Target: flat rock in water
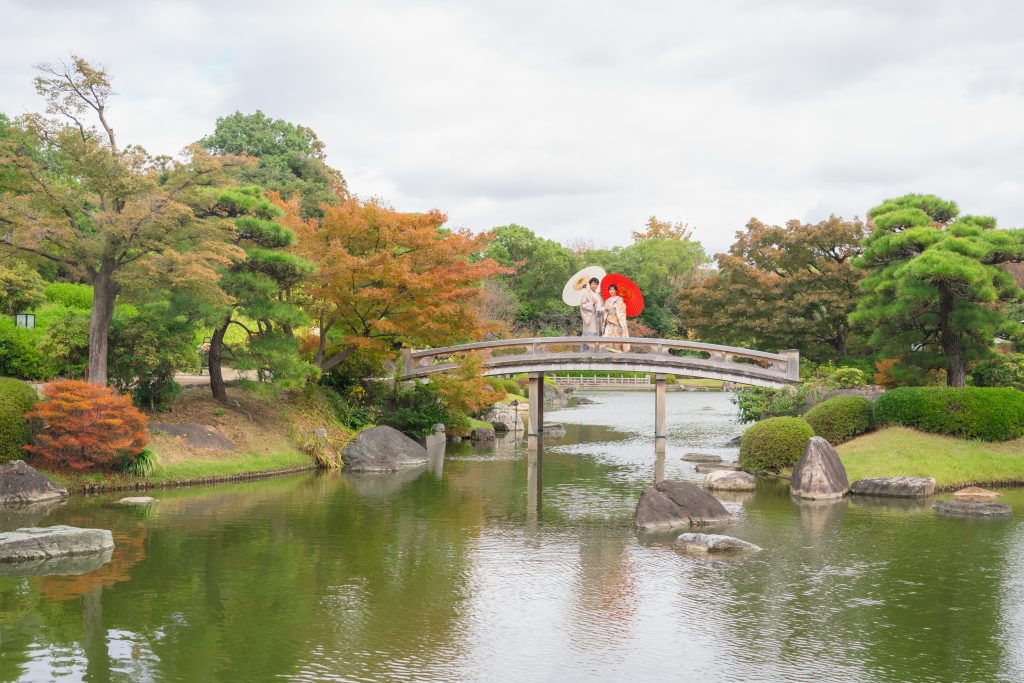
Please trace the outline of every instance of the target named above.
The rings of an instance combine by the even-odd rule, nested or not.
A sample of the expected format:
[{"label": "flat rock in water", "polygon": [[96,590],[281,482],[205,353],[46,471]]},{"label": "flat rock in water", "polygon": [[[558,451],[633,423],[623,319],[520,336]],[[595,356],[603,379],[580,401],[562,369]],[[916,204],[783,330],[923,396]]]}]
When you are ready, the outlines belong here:
[{"label": "flat rock in water", "polygon": [[936,514],[952,516],[999,517],[1008,517],[1012,515],[1012,508],[1008,505],[1002,503],[971,500],[956,499],[958,500],[945,500],[936,502],[932,507]]},{"label": "flat rock in water", "polygon": [[682,456],[682,460],[687,462],[704,463],[719,463],[723,460],[720,456],[708,454],[696,453],[688,453]]},{"label": "flat rock in water", "polygon": [[0,562],[0,576],[76,576],[89,573],[101,567],[112,559],[113,547],[83,555],[68,555],[60,557],[10,562]]},{"label": "flat rock in water", "polygon": [[163,432],[171,436],[183,438],[187,447],[199,450],[230,451],[235,449],[235,442],[221,434],[213,427],[208,425],[185,423],[180,424],[174,423],[150,423],[150,432],[156,431]]},{"label": "flat rock in water", "polygon": [[741,551],[756,552],[761,550],[760,546],[732,537],[723,535],[695,533],[684,533],[677,538],[676,545],[687,550],[692,550],[711,553],[729,551]]},{"label": "flat rock in water", "polygon": [[790,483],[792,495],[798,498],[817,500],[841,498],[848,492],[850,487],[845,469],[834,447],[822,437],[814,436],[809,441],[804,453],[794,466]]},{"label": "flat rock in water", "polygon": [[36,527],[23,528],[10,532],[0,533],[0,562],[41,561],[59,557],[83,555],[111,550],[115,547],[110,530],[81,528],[62,525],[42,528]]},{"label": "flat rock in water", "polygon": [[495,430],[492,428],[474,428],[470,434],[470,439],[475,442],[484,441],[491,441],[495,440],[496,436]]},{"label": "flat rock in water", "polygon": [[354,440],[347,445],[342,454],[342,459],[347,470],[355,472],[395,472],[401,467],[425,464],[429,461],[426,448],[396,429],[386,426],[377,426],[360,432]]},{"label": "flat rock in water", "polygon": [[667,530],[678,527],[697,526],[708,523],[729,520],[731,515],[718,500],[693,483],[674,480],[664,480],[655,486],[647,488],[643,493],[638,503],[635,514],[635,524],[639,529],[647,531]]},{"label": "flat rock in water", "polygon": [[0,466],[0,504],[9,505],[23,505],[61,499],[68,496],[67,490],[56,485],[22,460],[16,460]]},{"label": "flat rock in water", "polygon": [[124,497],[111,504],[121,506],[147,506],[157,502],[156,498],[145,496],[138,496],[136,497]]},{"label": "flat rock in water", "polygon": [[934,495],[936,487],[936,482],[934,478],[926,478],[903,476],[896,477],[864,479],[853,482],[850,487],[850,493],[854,495],[861,495],[885,497],[901,497],[908,498],[925,497]]},{"label": "flat rock in water", "polygon": [[707,474],[704,481],[704,487],[711,490],[732,491],[753,491],[756,487],[756,477],[746,472],[721,470]]},{"label": "flat rock in water", "polygon": [[738,471],[740,466],[736,463],[700,463],[695,465],[695,472],[700,473],[707,473],[721,471]]},{"label": "flat rock in water", "polygon": [[956,491],[953,495],[958,498],[973,499],[993,499],[1002,495],[1000,493],[975,486],[972,486]]}]

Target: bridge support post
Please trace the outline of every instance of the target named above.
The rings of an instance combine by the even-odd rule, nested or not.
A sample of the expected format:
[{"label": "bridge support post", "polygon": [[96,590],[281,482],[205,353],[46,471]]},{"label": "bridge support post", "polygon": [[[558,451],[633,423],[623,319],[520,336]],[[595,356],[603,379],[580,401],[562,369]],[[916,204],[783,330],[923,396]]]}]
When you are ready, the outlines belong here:
[{"label": "bridge support post", "polygon": [[528,377],[528,389],[529,409],[527,430],[528,450],[536,451],[543,434],[544,410],[543,406],[544,396],[544,372],[529,372]]},{"label": "bridge support post", "polygon": [[666,421],[665,414],[666,392],[666,374],[655,374],[655,442],[657,454],[664,454],[666,450]]}]

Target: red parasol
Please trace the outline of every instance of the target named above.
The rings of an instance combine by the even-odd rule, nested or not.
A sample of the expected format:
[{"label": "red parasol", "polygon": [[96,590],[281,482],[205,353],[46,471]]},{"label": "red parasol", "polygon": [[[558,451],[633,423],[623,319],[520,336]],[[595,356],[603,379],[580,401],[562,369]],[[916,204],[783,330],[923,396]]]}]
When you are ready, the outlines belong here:
[{"label": "red parasol", "polygon": [[623,298],[626,309],[626,316],[631,317],[637,316],[643,311],[644,305],[643,295],[637,285],[624,275],[611,273],[602,278],[600,287],[601,295],[606,300],[610,297],[609,288],[612,284],[617,287],[619,295]]}]

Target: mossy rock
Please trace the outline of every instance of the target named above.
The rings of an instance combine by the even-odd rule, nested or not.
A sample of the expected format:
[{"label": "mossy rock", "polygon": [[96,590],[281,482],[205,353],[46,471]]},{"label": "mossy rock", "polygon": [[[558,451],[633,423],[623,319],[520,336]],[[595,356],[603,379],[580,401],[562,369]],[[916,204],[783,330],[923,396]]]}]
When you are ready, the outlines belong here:
[{"label": "mossy rock", "polygon": [[816,435],[826,439],[833,445],[838,445],[856,436],[869,431],[873,428],[874,422],[872,401],[860,396],[847,395],[831,398],[814,407],[804,415],[804,419],[809,423]]},{"label": "mossy rock", "polygon": [[792,417],[776,417],[760,421],[748,428],[741,437],[739,460],[740,468],[748,472],[756,472],[760,471],[777,472],[781,469],[793,466],[803,454],[809,440],[815,433],[810,424],[802,418]]}]

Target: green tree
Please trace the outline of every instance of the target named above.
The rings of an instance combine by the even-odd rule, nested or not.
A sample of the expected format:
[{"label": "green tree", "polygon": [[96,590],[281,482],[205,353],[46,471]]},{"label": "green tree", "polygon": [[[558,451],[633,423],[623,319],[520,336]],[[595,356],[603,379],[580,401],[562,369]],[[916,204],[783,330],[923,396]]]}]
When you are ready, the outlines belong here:
[{"label": "green tree", "polygon": [[[233,263],[223,274],[220,285],[227,296],[213,332],[209,354],[210,385],[214,398],[227,401],[222,369],[222,360],[226,349],[235,370],[256,370],[261,380],[272,378],[276,388],[283,389],[301,385],[313,372],[313,367],[299,358],[297,342],[292,331],[294,327],[309,322],[306,314],[292,299],[293,290],[316,269],[311,262],[288,251],[295,243],[295,234],[276,220],[284,211],[267,198],[258,186],[212,189],[197,195],[196,213],[231,226],[233,234],[232,242],[243,250],[244,256]],[[243,347],[225,347],[225,335],[232,324],[247,332],[247,344]]]},{"label": "green tree", "polygon": [[722,343],[798,349],[807,357],[821,359],[847,355],[850,335],[848,316],[855,308],[860,295],[859,286],[863,273],[853,266],[853,260],[861,251],[861,242],[867,233],[864,223],[832,216],[827,220],[811,225],[792,220],[784,226],[774,226],[752,219],[727,252],[717,254],[718,270],[707,272],[684,293],[681,308],[683,324],[702,339]]},{"label": "green tree", "polygon": [[45,280],[33,269],[20,260],[13,260],[9,265],[0,264],[0,313],[11,315],[24,312],[29,312],[45,302]]},{"label": "green tree", "polygon": [[214,132],[199,142],[202,147],[218,155],[246,156],[257,159],[257,164],[238,166],[231,171],[242,185],[256,185],[277,192],[286,200],[300,193],[303,217],[323,216],[321,205],[334,203],[348,194],[346,183],[341,173],[326,164],[324,146],[312,129],[278,119],[271,119],[258,110],[252,114],[235,113],[218,119]]},{"label": "green tree", "polygon": [[1024,243],[1021,232],[997,229],[994,217],[960,216],[956,203],[931,195],[910,195],[885,201],[867,214],[874,227],[856,264],[868,272],[862,283],[864,295],[851,320],[871,331],[870,343],[886,355],[923,369],[945,368],[948,386],[964,387],[968,362],[992,354],[993,339],[1010,324],[1003,313],[1006,305],[1019,299],[1022,292],[1008,272],[998,264],[1024,260]]},{"label": "green tree", "polygon": [[[157,255],[166,261],[186,251],[192,281],[216,282],[215,264],[223,262],[226,253],[214,245],[224,244],[214,226],[203,226],[180,199],[197,185],[213,181],[221,164],[194,149],[181,161],[151,158],[140,146],[119,147],[106,109],[113,90],[107,72],[76,56],[70,64],[42,65],[35,81],[36,91],[47,100],[47,115],[22,116],[17,131],[0,137],[0,250],[22,252],[54,263],[73,276],[80,276],[93,286],[94,295],[89,324],[88,381],[106,384],[109,330],[124,273]],[[100,127],[87,123],[92,116]]]}]

